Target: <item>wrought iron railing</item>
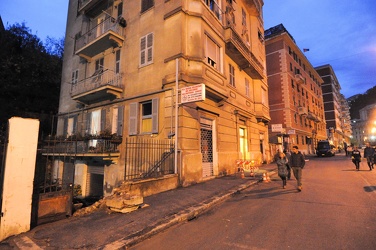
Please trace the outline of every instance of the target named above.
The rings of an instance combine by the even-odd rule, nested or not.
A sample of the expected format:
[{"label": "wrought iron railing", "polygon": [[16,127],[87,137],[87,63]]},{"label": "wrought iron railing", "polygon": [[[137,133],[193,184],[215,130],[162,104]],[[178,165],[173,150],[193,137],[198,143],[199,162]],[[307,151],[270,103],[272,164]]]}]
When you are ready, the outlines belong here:
[{"label": "wrought iron railing", "polygon": [[205,0],[205,3],[210,9],[219,20],[223,20],[222,19],[223,12],[217,3],[217,1],[215,0]]},{"label": "wrought iron railing", "polygon": [[136,138],[126,138],[125,141],[125,180],[141,179],[159,176],[174,173],[174,144],[173,140],[169,139],[161,140],[154,139]]},{"label": "wrought iron railing", "polygon": [[76,83],[77,84],[72,84],[71,91],[71,96],[79,95],[80,94],[93,90],[97,89],[103,86],[112,86],[120,88],[123,88],[122,79],[122,74],[116,74],[112,71],[107,69],[103,70],[101,70],[97,72],[92,76],[85,79]]},{"label": "wrought iron railing", "polygon": [[54,154],[52,155],[61,154],[73,155],[80,154],[89,154],[98,153],[96,154],[105,153],[114,153],[119,152],[119,148],[118,148],[121,143],[121,139],[98,139],[76,140],[62,139],[60,140],[47,140],[45,144],[42,149],[42,153],[47,154]]}]

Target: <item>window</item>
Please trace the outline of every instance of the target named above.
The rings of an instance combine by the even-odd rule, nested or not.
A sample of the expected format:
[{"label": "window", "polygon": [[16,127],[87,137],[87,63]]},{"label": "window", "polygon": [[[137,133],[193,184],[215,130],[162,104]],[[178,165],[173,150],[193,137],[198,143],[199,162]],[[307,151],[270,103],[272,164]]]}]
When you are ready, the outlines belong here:
[{"label": "window", "polygon": [[246,26],[246,13],[244,9],[242,7],[242,25],[245,26]]},{"label": "window", "polygon": [[115,107],[113,108],[112,123],[112,129],[111,127],[112,134],[122,135],[123,131],[123,121],[124,107],[122,106],[118,106],[120,107]]},{"label": "window", "polygon": [[239,127],[239,134],[240,150],[242,157],[242,159],[247,159],[247,150],[248,152],[247,137],[246,128],[241,127],[240,129]]},{"label": "window", "polygon": [[78,70],[76,70],[72,72],[72,77],[71,84],[77,84],[78,80]]},{"label": "window", "polygon": [[122,16],[123,8],[123,4],[121,1],[117,6],[118,17]]},{"label": "window", "polygon": [[103,72],[104,64],[104,58],[99,58],[101,59],[97,59],[95,62],[95,73],[98,74]]},{"label": "window", "polygon": [[141,13],[145,12],[146,11],[154,6],[154,0],[142,0],[141,3]]},{"label": "window", "polygon": [[150,101],[146,102],[141,104],[141,133],[151,133],[152,127],[152,102]]},{"label": "window", "polygon": [[207,62],[208,64],[219,71],[220,69],[220,47],[208,36],[206,36],[205,43]]},{"label": "window", "polygon": [[140,132],[142,134],[149,134],[154,133],[152,134],[158,133],[158,117],[159,103],[159,99],[155,98],[150,101],[139,103],[130,103],[129,128],[129,135],[136,135]]},{"label": "window", "polygon": [[216,0],[205,0],[205,3],[215,15],[218,19],[221,19],[221,11]]},{"label": "window", "polygon": [[118,74],[120,73],[120,50],[117,50],[115,54],[115,73]]},{"label": "window", "polygon": [[100,110],[100,109],[88,113],[87,116],[87,122],[86,133],[92,135],[96,135],[100,134],[100,132],[104,130],[105,126],[105,110]]},{"label": "window", "polygon": [[245,82],[245,95],[248,97],[250,97],[250,90],[249,81],[246,77]]},{"label": "window", "polygon": [[73,135],[77,132],[77,116],[72,116],[74,117],[66,117],[64,120],[64,129],[63,127],[64,132],[63,132],[66,137]]},{"label": "window", "polygon": [[230,63],[229,65],[229,84],[234,87],[235,87],[235,69]]},{"label": "window", "polygon": [[153,63],[153,39],[154,41],[153,33],[150,33],[145,36],[141,37],[140,42],[140,66],[145,66],[150,64]]}]

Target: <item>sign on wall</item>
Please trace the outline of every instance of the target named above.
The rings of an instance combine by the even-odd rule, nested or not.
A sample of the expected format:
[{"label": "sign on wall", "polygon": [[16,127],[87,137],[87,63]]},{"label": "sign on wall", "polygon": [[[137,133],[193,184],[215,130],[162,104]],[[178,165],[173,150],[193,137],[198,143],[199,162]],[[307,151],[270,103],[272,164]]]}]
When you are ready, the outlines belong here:
[{"label": "sign on wall", "polygon": [[181,91],[181,103],[187,103],[200,101],[204,101],[205,99],[205,84],[198,84],[190,86],[182,88],[181,87],[180,93]]},{"label": "sign on wall", "polygon": [[271,126],[272,132],[282,132],[282,128],[283,130],[282,125],[283,124],[272,124]]}]

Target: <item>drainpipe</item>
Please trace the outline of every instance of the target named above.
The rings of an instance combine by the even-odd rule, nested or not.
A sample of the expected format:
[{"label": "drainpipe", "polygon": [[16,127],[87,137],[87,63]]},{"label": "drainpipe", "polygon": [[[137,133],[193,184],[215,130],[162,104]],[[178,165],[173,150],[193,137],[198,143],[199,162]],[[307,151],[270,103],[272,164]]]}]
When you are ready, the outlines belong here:
[{"label": "drainpipe", "polygon": [[175,145],[174,158],[175,164],[174,162],[175,167],[174,172],[176,174],[178,173],[177,169],[178,159],[177,160],[178,152],[178,104],[178,73],[179,65],[178,58],[176,58],[176,73],[175,92]]}]

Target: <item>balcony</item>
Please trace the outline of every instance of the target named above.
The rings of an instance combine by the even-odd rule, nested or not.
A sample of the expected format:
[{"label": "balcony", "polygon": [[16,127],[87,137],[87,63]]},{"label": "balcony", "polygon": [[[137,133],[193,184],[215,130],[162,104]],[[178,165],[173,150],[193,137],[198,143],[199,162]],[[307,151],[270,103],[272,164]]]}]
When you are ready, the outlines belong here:
[{"label": "balcony", "polygon": [[260,103],[255,103],[255,116],[257,120],[257,122],[261,122],[265,124],[265,125],[268,124],[271,119],[270,116],[269,112],[269,108],[265,105]]},{"label": "balcony", "polygon": [[308,112],[306,107],[298,107],[298,114],[301,115],[308,115]]},{"label": "balcony", "polygon": [[105,10],[111,2],[114,2],[111,0],[79,0],[78,12],[92,18],[98,15],[103,11],[101,10]]},{"label": "balcony", "polygon": [[122,76],[121,74],[116,74],[112,71],[108,70],[101,70],[97,72],[92,76],[72,85],[71,91],[71,95],[72,99],[80,102],[85,104],[89,104],[106,100],[112,100],[120,97],[123,91]]},{"label": "balcony", "polygon": [[262,6],[264,5],[263,0],[247,0],[249,1],[245,1],[246,6],[248,7],[250,11],[250,15],[256,16],[260,16],[260,14],[262,11]]},{"label": "balcony", "polygon": [[300,74],[295,74],[295,82],[298,84],[304,84],[305,82],[305,81],[304,77]]},{"label": "balcony", "polygon": [[225,31],[226,54],[240,66],[241,70],[243,70],[253,78],[256,79],[263,79],[264,73],[264,68],[263,66],[250,50],[250,45],[246,44],[240,36],[229,26]]},{"label": "balcony", "polygon": [[100,139],[102,138],[94,139],[71,139],[67,138],[55,139],[51,139],[47,140],[42,148],[42,154],[46,156],[64,157],[68,156],[81,157],[79,158],[88,157],[100,159],[105,161],[110,160],[115,160],[120,156],[119,147],[122,141],[121,137],[120,137],[116,139]]},{"label": "balcony", "polygon": [[90,61],[92,57],[110,48],[117,47],[122,47],[124,40],[123,33],[123,29],[126,25],[125,19],[121,18],[116,19],[112,17],[109,17],[86,33],[76,39],[76,49],[75,54],[76,54]]}]

